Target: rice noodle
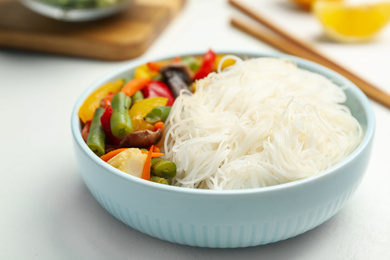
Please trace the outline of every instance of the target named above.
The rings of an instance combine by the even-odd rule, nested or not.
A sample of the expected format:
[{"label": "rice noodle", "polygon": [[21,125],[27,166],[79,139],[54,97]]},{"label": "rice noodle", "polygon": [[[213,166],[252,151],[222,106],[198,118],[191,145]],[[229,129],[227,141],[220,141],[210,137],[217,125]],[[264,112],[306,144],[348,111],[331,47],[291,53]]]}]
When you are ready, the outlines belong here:
[{"label": "rice noodle", "polygon": [[363,136],[361,127],[347,107],[341,104],[346,101],[346,96],[342,89],[321,75],[300,69],[292,62],[284,59],[260,58],[243,61],[236,57],[236,64],[219,73],[211,73],[207,78],[197,81],[197,91],[192,95],[180,95],[175,101],[165,127],[164,147],[165,157],[175,162],[177,166],[177,174],[173,181],[173,185],[192,188],[213,189],[244,189],[275,185],[301,179],[318,174],[341,161],[357,147]]}]

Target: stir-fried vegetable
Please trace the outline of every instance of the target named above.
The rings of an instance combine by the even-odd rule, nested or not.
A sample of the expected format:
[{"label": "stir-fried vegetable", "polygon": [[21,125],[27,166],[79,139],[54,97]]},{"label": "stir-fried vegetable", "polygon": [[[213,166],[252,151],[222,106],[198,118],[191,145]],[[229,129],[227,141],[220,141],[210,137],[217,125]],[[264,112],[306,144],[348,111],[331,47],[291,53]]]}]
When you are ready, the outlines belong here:
[{"label": "stir-fried vegetable", "polygon": [[146,64],[149,69],[153,71],[158,72],[161,68],[165,66],[173,63],[177,63],[181,61],[182,59],[179,57],[175,57],[175,58],[171,60],[157,61],[149,62]]},{"label": "stir-fried vegetable", "polygon": [[121,148],[119,149],[118,149],[111,151],[100,157],[102,160],[106,162],[118,154],[127,149],[129,148]]},{"label": "stir-fried vegetable", "polygon": [[90,130],[91,122],[92,121],[89,121],[83,126],[81,134],[84,141],[87,142],[88,135]]},{"label": "stir-fried vegetable", "polygon": [[134,75],[134,78],[138,78],[153,79],[154,77],[158,76],[159,73],[156,71],[152,70],[145,64],[136,68]]},{"label": "stir-fried vegetable", "polygon": [[129,134],[122,139],[120,143],[120,147],[132,147],[147,148],[158,143],[160,140],[162,136],[162,130],[151,131],[149,130],[144,130],[140,131],[137,131]]},{"label": "stir-fried vegetable", "polygon": [[130,97],[134,95],[137,92],[143,89],[150,81],[150,79],[146,78],[136,78],[127,82],[123,87],[121,91]]},{"label": "stir-fried vegetable", "polygon": [[151,161],[151,173],[156,176],[168,179],[173,178],[176,174],[176,165],[172,162],[163,158],[153,158]]},{"label": "stir-fried vegetable", "polygon": [[155,182],[162,184],[168,184],[168,181],[164,178],[163,178],[156,176],[151,176],[150,181]]},{"label": "stir-fried vegetable", "polygon": [[174,98],[169,88],[165,83],[160,81],[154,80],[155,81],[150,81],[142,90],[142,92],[145,98],[154,97],[164,97],[168,98],[167,104],[166,105],[171,107],[174,101]]},{"label": "stir-fried vegetable", "polygon": [[[165,153],[160,152],[159,148],[164,129],[164,123],[167,119],[176,98],[183,89],[196,89],[192,85],[196,84],[196,80],[205,77],[217,67],[217,62],[224,56],[216,54],[211,50],[201,57],[188,56],[183,58],[179,57],[170,60],[158,61],[152,61],[135,68],[134,77],[125,83],[124,78],[109,82],[92,93],[84,102],[79,110],[79,115],[82,126],[82,136],[90,149],[104,161],[116,168],[128,174],[147,180],[163,184],[169,184],[171,179],[176,175],[176,163],[163,158]],[[231,64],[233,62],[224,62],[223,68]]]},{"label": "stir-fried vegetable", "polygon": [[134,131],[149,130],[153,130],[155,129],[153,124],[149,123],[145,120],[145,116],[155,108],[157,107],[164,106],[167,104],[168,99],[164,97],[154,97],[152,98],[148,98],[140,101],[134,104],[131,108],[129,112],[130,117],[132,121],[134,129]]},{"label": "stir-fried vegetable", "polygon": [[213,71],[215,63],[217,56],[212,50],[210,50],[204,55],[204,59],[202,64],[199,70],[195,76],[194,79],[197,80],[201,79],[205,77],[210,73]]},{"label": "stir-fried vegetable", "polygon": [[141,178],[145,180],[150,180],[150,174],[151,168],[150,170],[151,165],[153,146],[154,148],[153,144],[152,146],[147,154],[146,160],[143,168]]},{"label": "stir-fried vegetable", "polygon": [[159,121],[165,122],[170,112],[171,108],[170,106],[163,106],[161,107],[157,107],[155,108],[149,113],[145,116],[145,120],[150,123],[156,123]]},{"label": "stir-fried vegetable", "polygon": [[85,123],[88,121],[92,120],[94,114],[96,109],[100,106],[101,100],[110,93],[115,93],[119,92],[123,85],[124,81],[123,79],[119,79],[113,82],[110,82],[93,92],[84,102],[80,108],[79,111],[79,116],[82,122]]},{"label": "stir-fried vegetable", "polygon": [[156,129],[161,129],[161,131],[164,127],[164,122],[160,121],[158,122],[156,122],[154,126],[155,126]]},{"label": "stir-fried vegetable", "polygon": [[179,96],[182,90],[188,90],[190,85],[193,80],[193,73],[188,66],[183,63],[179,64],[178,63],[174,63],[166,66],[160,69],[160,72],[164,81],[169,87],[172,93],[173,97],[175,97],[175,98]]},{"label": "stir-fried vegetable", "polygon": [[139,101],[144,99],[144,95],[143,95],[142,91],[138,90],[140,91],[138,91],[131,96],[132,102],[133,103],[135,103]]},{"label": "stir-fried vegetable", "polygon": [[143,154],[140,149],[136,148],[128,148],[118,154],[107,161],[107,163],[120,170],[128,174],[132,175],[136,177],[141,178],[143,169],[147,158],[147,155]]},{"label": "stir-fried vegetable", "polygon": [[111,106],[111,102],[114,95],[115,95],[114,93],[110,93],[106,95],[103,99],[101,103],[101,106],[104,108],[108,107],[106,106]]},{"label": "stir-fried vegetable", "polygon": [[104,112],[104,109],[99,107],[100,108],[97,108],[95,112],[91,123],[87,140],[87,144],[88,146],[96,155],[101,156],[105,153],[105,140],[106,136],[101,124],[100,119],[100,118]]},{"label": "stir-fried vegetable", "polygon": [[113,98],[112,101],[112,105],[113,111],[110,120],[110,124],[112,133],[115,137],[123,139],[129,133],[133,132],[133,127],[131,119],[130,121],[129,111],[128,113],[131,103],[131,98],[127,96],[122,92],[118,92]]},{"label": "stir-fried vegetable", "polygon": [[106,107],[104,112],[100,118],[101,124],[103,129],[107,136],[113,144],[119,144],[121,140],[113,135],[111,128],[111,123],[110,125],[111,118],[113,111],[113,109],[111,105],[110,105]]},{"label": "stir-fried vegetable", "polygon": [[192,56],[187,56],[182,59],[182,62],[186,64],[192,71],[195,71],[199,69],[200,65],[200,64],[196,58]]}]

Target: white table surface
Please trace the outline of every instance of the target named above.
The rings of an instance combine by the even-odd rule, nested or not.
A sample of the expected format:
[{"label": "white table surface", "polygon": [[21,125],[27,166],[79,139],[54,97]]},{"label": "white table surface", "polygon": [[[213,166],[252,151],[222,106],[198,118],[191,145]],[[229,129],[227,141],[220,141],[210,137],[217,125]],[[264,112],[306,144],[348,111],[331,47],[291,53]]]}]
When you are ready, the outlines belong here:
[{"label": "white table surface", "polygon": [[[75,159],[70,128],[70,114],[76,100],[83,90],[94,80],[127,62],[110,62],[0,49],[0,145],[0,259],[303,259],[390,259],[390,110],[372,101],[377,121],[376,135],[371,160],[362,183],[352,198],[338,214],[318,228],[297,237],[269,245],[238,249],[212,249],[196,248],[174,244],[149,237],[126,226],[109,215],[93,198],[83,183]],[[173,51],[182,52],[212,48],[216,50],[223,48],[267,52],[277,51],[229,26],[229,18],[232,14],[241,15],[223,0],[189,0],[180,14],[142,57],[147,58]],[[260,9],[281,26],[304,39],[312,42],[323,52],[384,90],[390,93],[390,27],[386,28],[374,42],[362,44],[337,44],[323,37],[320,25],[314,17],[307,13],[300,12],[285,0],[249,0],[254,8]]]}]

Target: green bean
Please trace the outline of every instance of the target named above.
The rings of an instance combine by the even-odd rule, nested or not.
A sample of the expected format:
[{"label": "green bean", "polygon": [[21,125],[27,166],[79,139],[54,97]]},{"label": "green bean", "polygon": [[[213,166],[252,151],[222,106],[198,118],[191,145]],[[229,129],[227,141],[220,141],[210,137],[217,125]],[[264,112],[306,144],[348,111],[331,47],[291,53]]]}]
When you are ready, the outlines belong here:
[{"label": "green bean", "polygon": [[189,66],[189,68],[193,71],[197,70],[200,66],[199,62],[192,56],[182,57],[182,62]]},{"label": "green bean", "polygon": [[61,7],[66,8],[83,8],[92,7],[96,6],[96,1],[94,0],[41,0],[41,1],[52,5]]},{"label": "green bean", "polygon": [[151,165],[151,174],[156,176],[169,179],[169,178],[173,178],[176,174],[176,164],[173,162],[163,158],[152,158]]},{"label": "green bean", "polygon": [[110,123],[112,134],[116,137],[121,139],[133,131],[132,121],[131,121],[128,110],[129,110],[131,103],[131,99],[127,95],[122,92],[119,92],[112,98],[111,105],[113,109],[113,112],[111,116]]},{"label": "green bean", "polygon": [[160,74],[159,74],[155,76],[151,79],[154,80],[159,81],[163,81],[163,76]]},{"label": "green bean", "polygon": [[97,108],[94,114],[87,139],[87,144],[90,149],[97,155],[100,157],[101,156],[105,153],[105,141],[106,135],[102,127],[100,119],[105,110],[106,109],[104,109],[100,107],[98,108]]},{"label": "green bean", "polygon": [[156,182],[162,184],[168,184],[168,181],[164,178],[163,178],[156,176],[151,176],[150,181]]},{"label": "green bean", "polygon": [[145,120],[148,122],[153,124],[159,121],[165,122],[171,110],[171,107],[169,106],[165,106],[163,107],[158,107],[154,108],[151,112],[146,115]]},{"label": "green bean", "polygon": [[39,0],[39,1],[50,5],[57,6],[61,8],[67,8],[65,9],[71,8],[69,9],[76,8],[81,8],[79,9],[88,8],[103,8],[108,6],[112,6],[122,1],[123,0]]},{"label": "green bean", "polygon": [[138,91],[131,97],[133,105],[134,103],[144,99],[144,95],[143,95],[142,91]]},{"label": "green bean", "polygon": [[126,83],[133,79],[133,77],[128,76],[130,77],[125,77],[123,78],[124,82],[123,80],[123,86],[127,84]]},{"label": "green bean", "polygon": [[96,0],[96,6],[99,7],[104,7],[112,5],[112,2],[105,0]]}]

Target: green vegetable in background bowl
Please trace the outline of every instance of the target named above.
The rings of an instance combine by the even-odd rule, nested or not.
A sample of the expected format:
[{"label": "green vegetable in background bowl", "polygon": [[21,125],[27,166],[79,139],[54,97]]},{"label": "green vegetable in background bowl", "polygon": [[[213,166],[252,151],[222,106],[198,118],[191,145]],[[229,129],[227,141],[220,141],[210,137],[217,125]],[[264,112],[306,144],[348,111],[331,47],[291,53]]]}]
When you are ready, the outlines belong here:
[{"label": "green vegetable in background bowl", "polygon": [[20,2],[33,11],[42,15],[59,20],[77,22],[94,20],[110,16],[124,10],[127,5],[131,3],[131,0],[20,0]]},{"label": "green vegetable in background bowl", "polygon": [[39,0],[39,2],[58,7],[71,9],[76,8],[74,9],[83,8],[102,8],[110,6],[113,6],[124,1],[125,0]]}]

